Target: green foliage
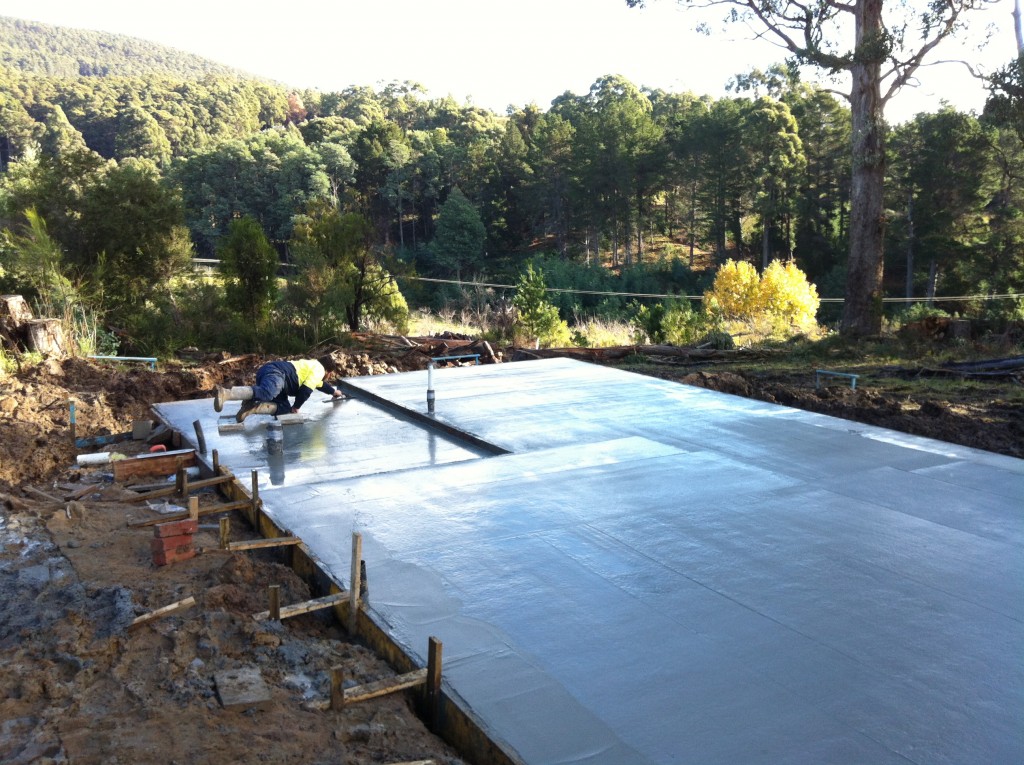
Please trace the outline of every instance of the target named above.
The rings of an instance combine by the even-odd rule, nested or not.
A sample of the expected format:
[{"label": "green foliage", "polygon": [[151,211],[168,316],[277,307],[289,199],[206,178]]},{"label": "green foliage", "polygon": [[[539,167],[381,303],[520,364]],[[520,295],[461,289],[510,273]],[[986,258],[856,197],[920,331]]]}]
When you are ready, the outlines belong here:
[{"label": "green foliage", "polygon": [[33,207],[25,211],[25,222],[20,233],[14,233],[9,230],[4,231],[5,236],[0,251],[7,275],[16,289],[34,294],[43,305],[56,307],[60,309],[78,303],[81,298],[76,288],[66,274],[67,269],[61,247],[48,232],[46,222]]},{"label": "green foliage", "polygon": [[231,221],[227,235],[221,240],[218,250],[229,305],[240,311],[255,328],[261,327],[268,318],[278,292],[277,275],[279,260],[276,252],[266,237],[259,223],[254,218],[245,217]]},{"label": "green foliage", "polygon": [[142,305],[155,294],[166,290],[171,280],[190,265],[193,250],[183,223],[180,197],[161,182],[159,171],[151,161],[128,158],[119,164],[111,163],[95,176],[83,192],[79,230],[81,245],[78,264],[83,273],[93,272],[103,289],[104,303],[118,320]]},{"label": "green foliage", "polygon": [[312,333],[314,345],[338,333],[344,325],[351,331],[358,331],[366,318],[388,322],[395,326],[405,326],[408,320],[408,308],[387,265],[385,254],[373,246],[373,228],[367,217],[354,213],[346,213],[327,207],[316,207],[297,221],[294,236],[290,244],[298,272],[289,282],[287,294],[289,302]]},{"label": "green foliage", "polygon": [[[170,325],[152,312],[168,311],[184,323],[191,341],[223,342],[187,317],[195,292],[175,278],[190,253],[182,220],[199,255],[210,257],[236,217],[254,217],[280,252],[294,239],[289,258],[302,266],[288,293],[298,314],[263,313],[281,342],[300,343],[402,313],[401,302],[467,311],[501,334],[509,321],[501,295],[407,281],[401,298],[390,275],[400,273],[388,255],[393,245],[410,254],[406,264],[429,276],[480,274],[504,284],[516,280],[528,261],[554,290],[545,298],[562,319],[632,321],[630,294],[694,296],[710,289],[709,262],[791,256],[829,297],[841,297],[850,227],[850,111],[826,91],[801,83],[791,69],[740,77],[746,95],[723,98],[642,89],[620,76],[601,77],[582,95],[565,93],[546,112],[531,104],[500,116],[449,97],[431,99],[415,82],[296,93],[124,38],[0,19],[0,133],[9,139],[11,163],[0,171],[0,226],[18,226],[26,209],[35,208],[62,257],[61,273],[119,326],[131,327],[139,342],[151,342]],[[993,96],[981,120],[946,109],[896,130],[891,158],[890,277],[899,275],[910,236],[904,213],[908,192],[916,194],[915,274],[920,284],[934,256],[939,294],[1014,293],[1024,281],[1024,163],[1020,134],[1020,61],[993,78]],[[327,240],[306,247],[294,233],[296,221],[321,205],[360,212],[370,223],[367,236],[336,233],[360,244],[345,254]],[[772,336],[796,330],[784,315],[799,308],[766,304],[755,298],[757,331]],[[641,319],[662,335],[691,338],[693,318],[671,311]],[[234,314],[199,300],[232,339],[252,346],[253,320],[235,326]],[[976,301],[947,307],[964,315],[1014,314],[1011,302],[999,308]],[[4,257],[5,285],[26,282]],[[384,309],[363,298],[379,288]],[[895,293],[903,280],[891,277],[886,284]]]},{"label": "green foliage", "polygon": [[535,271],[530,263],[517,282],[516,292],[512,302],[517,312],[516,327],[518,337],[528,342],[535,341],[544,347],[563,346],[570,343],[571,337],[567,323],[559,317],[558,309],[547,301],[547,295],[543,271]]},{"label": "green foliage", "polygon": [[483,258],[486,233],[484,226],[476,209],[457,187],[440,208],[434,237],[431,246],[435,261],[442,266],[457,279],[479,266]]},{"label": "green foliage", "polygon": [[656,344],[687,345],[697,343],[715,328],[715,319],[702,311],[695,311],[689,300],[667,300],[660,303],[649,305],[634,304],[635,311],[632,321],[637,342],[648,342]]},{"label": "green foliage", "polygon": [[198,56],[136,38],[104,32],[65,28],[8,17],[0,17],[0,64],[25,71],[67,78],[85,76],[144,75],[159,71],[196,79],[209,75],[242,75],[240,71]]},{"label": "green foliage", "polygon": [[242,140],[232,140],[219,143],[192,155],[175,169],[174,176],[183,189],[183,198],[187,223],[202,252],[211,253],[233,217],[248,215],[258,220],[271,241],[284,242],[291,238],[294,218],[312,204],[331,200],[331,183],[317,153],[303,142],[300,134],[294,130],[269,130]]},{"label": "green foliage", "polygon": [[923,302],[910,304],[905,310],[898,313],[894,318],[894,323],[898,326],[932,317],[939,317],[943,318],[951,316],[948,312],[935,306]]}]

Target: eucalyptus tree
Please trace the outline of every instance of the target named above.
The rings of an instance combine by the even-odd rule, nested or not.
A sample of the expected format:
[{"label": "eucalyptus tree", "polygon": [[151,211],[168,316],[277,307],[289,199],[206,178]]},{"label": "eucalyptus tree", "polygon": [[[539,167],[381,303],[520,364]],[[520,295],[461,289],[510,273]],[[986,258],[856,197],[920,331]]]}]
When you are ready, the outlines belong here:
[{"label": "eucalyptus tree", "polygon": [[377,228],[379,240],[390,242],[392,214],[397,211],[395,203],[396,174],[401,173],[413,157],[406,137],[397,124],[378,118],[365,127],[353,139],[349,151],[356,164],[354,187],[360,198],[361,209]]},{"label": "eucalyptus tree", "polygon": [[981,290],[999,292],[1019,291],[1020,285],[1024,283],[1024,56],[1001,70],[991,78],[990,95],[985,106],[982,121],[994,131],[991,144],[993,165],[997,181],[997,190],[985,210],[989,214],[991,236],[985,259],[976,262],[975,282]]},{"label": "eucalyptus tree", "polygon": [[746,180],[752,176],[751,165],[743,135],[743,119],[750,106],[749,100],[744,98],[722,98],[709,103],[706,109],[699,109],[691,121],[688,140],[692,142],[690,148],[701,171],[696,190],[697,207],[703,211],[703,236],[711,243],[715,260],[719,263],[724,263],[729,253],[729,241],[738,253],[745,254],[742,220],[745,210],[744,190],[750,186]]},{"label": "eucalyptus tree", "polygon": [[906,267],[906,297],[914,297],[918,277],[916,264],[920,259],[928,264],[924,293],[929,300],[935,297],[937,283],[944,276],[963,266],[986,247],[989,230],[989,214],[985,208],[995,195],[996,187],[990,159],[990,137],[975,117],[946,106],[934,114],[920,114],[894,132],[892,139],[892,198],[894,208],[905,210],[903,232]]},{"label": "eucalyptus tree", "polygon": [[179,162],[172,170],[173,178],[182,190],[187,222],[201,252],[208,255],[215,250],[217,242],[234,218],[249,215],[258,221],[272,242],[285,243],[291,235],[293,217],[304,210],[313,202],[331,198],[331,183],[320,155],[306,144],[297,130],[292,127],[255,133],[244,140],[222,141]]},{"label": "eucalyptus tree", "polygon": [[228,303],[242,314],[254,329],[261,327],[269,316],[278,292],[277,273],[280,262],[275,250],[267,238],[258,221],[251,217],[246,216],[230,221],[227,234],[218,242],[217,254],[221,262],[221,272],[225,279],[225,289]]},{"label": "eucalyptus tree", "polygon": [[761,222],[761,268],[766,270],[771,259],[789,260],[792,254],[791,219],[794,208],[795,187],[806,163],[796,121],[785,103],[768,97],[760,97],[745,114],[741,127],[753,169],[754,205]]},{"label": "eucalyptus tree", "polygon": [[317,203],[297,219],[290,248],[294,254],[298,272],[289,283],[288,298],[314,330],[314,343],[320,343],[326,332],[333,331],[341,322],[351,331],[358,331],[368,316],[388,321],[397,326],[403,326],[408,319],[408,309],[389,269],[392,262],[386,251],[375,244],[376,234],[374,223],[359,213],[342,211],[322,203]]},{"label": "eucalyptus tree", "polygon": [[440,207],[435,234],[430,246],[435,262],[458,280],[465,274],[483,265],[484,249],[487,232],[478,211],[457,186]]},{"label": "eucalyptus tree", "polygon": [[584,98],[567,92],[553,102],[552,111],[570,123],[574,131],[573,165],[576,184],[575,199],[586,222],[588,253],[591,245],[596,249],[602,239],[610,241],[614,265],[619,263],[619,247],[624,248],[624,260],[627,265],[632,264],[635,242],[638,254],[643,255],[642,218],[647,208],[648,196],[657,184],[658,164],[652,159],[662,139],[662,131],[653,118],[652,104],[646,95],[625,77],[610,75],[597,79]]},{"label": "eucalyptus tree", "polygon": [[540,116],[533,130],[528,162],[534,170],[534,204],[536,228],[542,236],[554,236],[557,251],[563,258],[568,255],[570,230],[572,221],[573,149],[575,138],[575,130],[571,123],[562,116],[552,111]]},{"label": "eucalyptus tree", "polygon": [[532,239],[530,200],[535,172],[530,164],[530,152],[520,122],[513,117],[507,120],[502,137],[488,152],[486,165],[487,175],[482,191],[481,202],[482,214],[490,241],[489,249],[501,253],[513,252],[524,248]]},{"label": "eucalyptus tree", "polygon": [[167,167],[171,158],[171,144],[159,123],[142,105],[137,99],[125,98],[119,106],[116,118],[116,130],[113,149],[114,157],[120,160],[131,157],[149,159],[161,167]]},{"label": "eucalyptus tree", "polygon": [[989,122],[1014,129],[1024,142],[1024,52],[1021,52],[1018,58],[1012,61],[990,76],[988,85],[989,93],[984,110],[984,115]]},{"label": "eucalyptus tree", "polygon": [[811,282],[816,282],[845,261],[850,185],[850,111],[830,93],[818,87],[797,83],[781,96],[796,119],[806,161],[806,169],[801,175],[796,198],[796,228],[794,232],[794,255]]},{"label": "eucalyptus tree", "polygon": [[[884,213],[885,141],[884,109],[889,100],[908,83],[933,49],[965,26],[971,11],[992,4],[995,0],[934,0],[926,4],[877,0],[861,0],[806,3],[801,0],[710,0],[702,5],[726,7],[728,19],[748,24],[792,53],[799,63],[815,66],[831,73],[846,72],[850,78],[852,164],[849,256],[847,264],[845,300],[841,328],[846,335],[874,334],[881,330],[885,217]],[[630,7],[643,6],[647,0],[625,0]]]}]

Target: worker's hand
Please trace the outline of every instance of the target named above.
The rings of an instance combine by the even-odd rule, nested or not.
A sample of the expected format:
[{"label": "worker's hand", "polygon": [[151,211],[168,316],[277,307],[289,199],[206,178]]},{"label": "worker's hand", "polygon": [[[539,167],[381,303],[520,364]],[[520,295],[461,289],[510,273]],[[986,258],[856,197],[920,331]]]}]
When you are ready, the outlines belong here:
[{"label": "worker's hand", "polygon": [[334,392],[332,397],[335,399],[342,398],[344,397],[344,395],[341,391],[336,389]]},{"label": "worker's hand", "polygon": [[297,414],[299,413],[299,409],[295,407],[294,406],[291,410],[292,415],[293,414]]}]

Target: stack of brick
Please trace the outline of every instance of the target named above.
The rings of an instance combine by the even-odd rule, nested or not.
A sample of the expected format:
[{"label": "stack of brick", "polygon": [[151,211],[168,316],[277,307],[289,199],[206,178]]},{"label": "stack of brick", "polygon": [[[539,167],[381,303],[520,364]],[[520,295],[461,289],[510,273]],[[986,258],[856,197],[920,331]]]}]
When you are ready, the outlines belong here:
[{"label": "stack of brick", "polygon": [[193,537],[198,529],[198,520],[192,519],[186,519],[177,521],[162,523],[154,526],[154,537],[151,541],[151,548],[154,565],[161,566],[191,558],[196,554],[193,545]]}]

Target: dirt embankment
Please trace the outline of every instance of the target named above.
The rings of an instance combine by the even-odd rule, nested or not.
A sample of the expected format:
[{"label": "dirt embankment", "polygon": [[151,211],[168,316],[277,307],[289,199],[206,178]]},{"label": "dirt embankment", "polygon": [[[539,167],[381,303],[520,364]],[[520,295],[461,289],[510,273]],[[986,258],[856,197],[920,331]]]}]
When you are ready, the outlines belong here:
[{"label": "dirt embankment", "polygon": [[925,391],[883,391],[862,385],[854,390],[847,384],[832,384],[816,389],[811,382],[812,375],[803,373],[797,381],[795,375],[785,377],[775,374],[740,372],[700,372],[671,373],[662,376],[684,383],[787,406],[1016,457],[1024,459],[1024,408],[1003,398],[1002,386],[994,385],[981,388],[963,388],[958,395],[938,394]]},{"label": "dirt embankment", "polygon": [[[219,552],[217,517],[204,518],[193,544],[204,552],[189,560],[157,568],[150,549],[151,529],[129,528],[128,521],[154,516],[125,488],[112,483],[101,469],[77,468],[69,424],[68,398],[75,398],[79,437],[127,432],[135,419],[149,419],[151,403],[212,396],[215,385],[247,383],[262,359],[247,357],[156,372],[144,368],[118,369],[80,360],[51,362],[6,379],[0,398],[0,639],[0,762],[10,765],[61,763],[179,763],[220,765],[239,762],[368,764],[429,761],[441,765],[462,765],[456,753],[428,731],[413,711],[410,696],[398,694],[353,705],[338,713],[310,710],[306,703],[329,698],[330,668],[342,666],[348,686],[393,677],[395,671],[360,643],[352,641],[327,614],[308,614],[280,623],[255,621],[252,615],[267,609],[267,587],[280,585],[282,605],[308,600],[312,593],[274,551]],[[256,671],[269,691],[269,699],[253,705],[223,707],[215,682],[218,672]],[[393,371],[396,365],[361,354],[334,354],[335,365],[345,376]],[[194,596],[193,607],[131,630],[134,617]],[[114,447],[129,454],[144,447],[128,440]],[[200,496],[204,505],[219,501],[210,490]],[[233,539],[252,534],[233,523]]]}]

